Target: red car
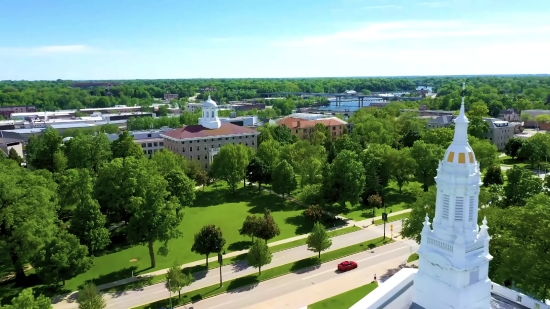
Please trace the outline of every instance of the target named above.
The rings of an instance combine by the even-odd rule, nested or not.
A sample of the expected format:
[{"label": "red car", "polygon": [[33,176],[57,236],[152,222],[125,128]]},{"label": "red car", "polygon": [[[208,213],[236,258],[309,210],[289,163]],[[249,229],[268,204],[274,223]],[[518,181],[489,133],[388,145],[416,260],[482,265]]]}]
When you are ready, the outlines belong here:
[{"label": "red car", "polygon": [[339,264],[338,265],[338,270],[343,272],[351,270],[357,268],[357,263],[352,261],[345,261]]}]

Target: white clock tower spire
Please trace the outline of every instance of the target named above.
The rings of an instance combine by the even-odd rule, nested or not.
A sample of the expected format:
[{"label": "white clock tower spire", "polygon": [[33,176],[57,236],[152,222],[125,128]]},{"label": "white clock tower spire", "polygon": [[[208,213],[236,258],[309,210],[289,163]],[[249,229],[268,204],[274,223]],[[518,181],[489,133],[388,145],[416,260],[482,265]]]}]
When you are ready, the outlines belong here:
[{"label": "white clock tower spire", "polygon": [[493,258],[489,253],[489,237],[485,218],[482,226],[478,228],[478,199],[481,182],[480,170],[473,151],[468,142],[468,120],[465,114],[463,93],[459,116],[455,120],[455,131],[453,141],[446,151],[444,158],[439,164],[436,180],[437,192],[435,217],[431,225],[426,214],[419,252],[419,269],[414,279],[413,302],[426,309],[490,309],[491,289],[491,282],[488,276],[489,261]]}]

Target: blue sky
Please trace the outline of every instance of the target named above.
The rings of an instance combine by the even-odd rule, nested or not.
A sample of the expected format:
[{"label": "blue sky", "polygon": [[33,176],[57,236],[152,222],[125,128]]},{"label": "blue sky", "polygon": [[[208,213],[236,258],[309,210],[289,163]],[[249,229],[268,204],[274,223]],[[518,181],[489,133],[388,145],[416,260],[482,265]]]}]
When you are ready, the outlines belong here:
[{"label": "blue sky", "polygon": [[64,0],[0,0],[0,79],[111,79],[291,77],[441,75],[458,74],[533,74],[550,73],[550,0],[457,0],[424,1],[418,0],[232,0],[102,0],[86,1]]}]

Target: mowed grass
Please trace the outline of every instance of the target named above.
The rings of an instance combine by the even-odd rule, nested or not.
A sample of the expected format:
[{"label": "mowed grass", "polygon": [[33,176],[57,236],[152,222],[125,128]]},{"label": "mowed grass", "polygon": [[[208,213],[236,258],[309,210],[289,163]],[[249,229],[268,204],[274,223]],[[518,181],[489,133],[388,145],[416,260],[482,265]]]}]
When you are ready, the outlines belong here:
[{"label": "mowed grass", "polygon": [[[106,290],[102,290],[102,292],[121,292],[129,290],[134,290],[146,286],[166,281],[166,274],[146,278],[126,284],[117,286]],[[290,242],[277,245],[270,247],[271,252],[273,253],[301,246],[306,244],[307,238],[300,239]],[[186,268],[182,271],[191,273],[195,273],[218,268],[221,265],[216,261],[211,261],[208,265],[204,264]],[[361,230],[361,228],[354,226],[350,226],[327,232],[332,237],[339,236]],[[223,259],[223,265],[230,265],[246,259],[246,253],[244,253],[236,256]]]},{"label": "mowed grass", "polygon": [[[218,284],[191,291],[181,295],[180,299],[177,295],[171,299],[173,306],[178,306],[193,302],[197,302],[203,299],[224,293],[238,288],[247,286],[254,287],[263,281],[285,275],[291,272],[295,272],[299,273],[308,269],[312,270],[318,268],[320,264],[338,259],[392,242],[392,240],[385,240],[381,237],[321,254],[320,260],[315,256],[262,271],[261,275],[257,274],[249,275],[237,278],[223,283],[221,287]],[[169,298],[162,300],[136,307],[133,309],[154,309],[169,306]]]},{"label": "mowed grass", "polygon": [[307,307],[309,309],[348,309],[371,292],[378,287],[378,282],[373,282],[343,293],[312,304]]},{"label": "mowed grass", "polygon": [[[143,246],[128,246],[123,242],[112,246],[110,253],[94,258],[94,264],[89,271],[74,278],[66,281],[66,285],[53,290],[49,289],[42,291],[50,296],[77,290],[86,282],[91,280],[97,285],[108,283],[127,278],[132,276],[141,274],[170,267],[176,260],[182,264],[204,259],[206,257],[191,252],[194,236],[204,225],[213,224],[221,228],[226,240],[226,253],[246,249],[250,246],[250,238],[240,236],[238,231],[247,215],[254,214],[262,216],[265,208],[271,209],[272,214],[280,229],[280,235],[271,240],[271,242],[310,232],[313,224],[304,218],[300,206],[264,191],[258,192],[257,187],[244,187],[241,182],[236,192],[232,194],[226,184],[219,184],[206,187],[205,191],[197,190],[197,198],[193,206],[184,208],[185,216],[180,228],[185,236],[169,241],[170,251],[166,257],[156,254],[156,268],[151,268],[147,248]],[[15,286],[13,282],[5,282],[0,285],[0,299],[9,299],[18,294],[24,287]],[[37,284],[37,280],[33,278],[34,282],[30,282],[24,286],[33,286]],[[155,251],[160,247],[162,243],[155,243]]]},{"label": "mowed grass", "polygon": [[[413,181],[403,186],[401,194],[395,182],[391,181],[386,189],[386,212],[389,213],[411,208],[409,207],[415,200],[415,192],[421,186],[419,182]],[[347,203],[347,208],[343,209],[339,208],[341,215],[355,221],[360,221],[375,217],[381,216],[384,211],[384,207],[375,209],[374,217],[372,208],[361,205],[352,206]]]}]

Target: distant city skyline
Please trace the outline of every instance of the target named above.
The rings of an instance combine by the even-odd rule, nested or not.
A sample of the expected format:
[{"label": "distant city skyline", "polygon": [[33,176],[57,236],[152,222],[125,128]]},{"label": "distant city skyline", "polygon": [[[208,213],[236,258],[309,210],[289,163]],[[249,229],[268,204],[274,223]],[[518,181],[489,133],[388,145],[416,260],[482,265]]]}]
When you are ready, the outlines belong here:
[{"label": "distant city skyline", "polygon": [[550,63],[547,59],[550,42],[544,38],[550,36],[550,23],[547,19],[550,3],[538,0],[510,1],[482,0],[451,0],[431,1],[409,0],[296,0],[262,1],[244,0],[233,2],[210,0],[188,2],[172,0],[147,1],[133,0],[80,2],[67,0],[57,0],[52,3],[35,0],[5,0],[0,3],[0,29],[4,29],[0,39],[0,80],[21,80],[64,79],[83,80],[202,78],[245,78],[387,76],[530,74],[550,74]]}]

